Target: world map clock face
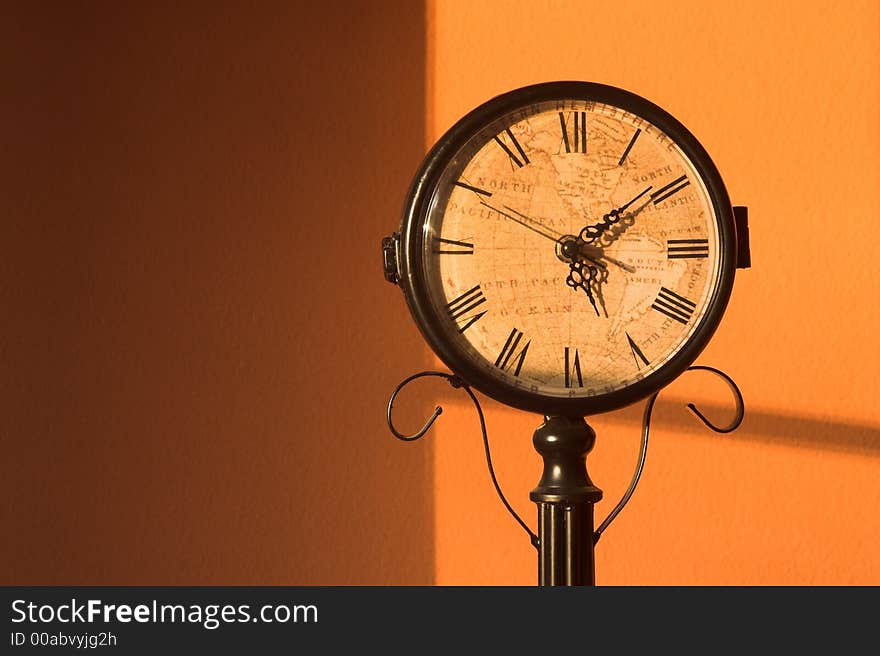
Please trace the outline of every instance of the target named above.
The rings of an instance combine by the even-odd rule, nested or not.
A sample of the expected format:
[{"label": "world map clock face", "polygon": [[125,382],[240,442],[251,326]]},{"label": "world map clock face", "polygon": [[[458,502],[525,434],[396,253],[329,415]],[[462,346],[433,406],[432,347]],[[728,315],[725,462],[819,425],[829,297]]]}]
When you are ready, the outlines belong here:
[{"label": "world map clock face", "polygon": [[434,312],[456,349],[476,368],[500,383],[546,396],[562,398],[603,396],[632,385],[663,367],[689,342],[709,309],[720,275],[721,248],[718,221],[707,188],[697,169],[671,137],[640,116],[608,104],[579,100],[534,103],[491,121],[456,153],[440,176],[423,227],[423,265]]}]

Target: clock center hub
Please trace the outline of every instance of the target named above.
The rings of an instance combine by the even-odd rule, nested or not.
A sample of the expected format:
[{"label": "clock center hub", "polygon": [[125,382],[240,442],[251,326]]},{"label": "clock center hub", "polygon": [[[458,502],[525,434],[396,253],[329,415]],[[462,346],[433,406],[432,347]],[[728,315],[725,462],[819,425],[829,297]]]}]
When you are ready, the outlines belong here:
[{"label": "clock center hub", "polygon": [[565,235],[556,241],[556,256],[563,262],[569,264],[577,259],[580,250],[578,244],[578,238],[572,235]]},{"label": "clock center hub", "polygon": [[570,264],[573,262],[580,261],[584,258],[591,260],[600,260],[604,255],[604,250],[600,247],[585,243],[572,235],[563,235],[556,243],[556,255],[563,263]]}]

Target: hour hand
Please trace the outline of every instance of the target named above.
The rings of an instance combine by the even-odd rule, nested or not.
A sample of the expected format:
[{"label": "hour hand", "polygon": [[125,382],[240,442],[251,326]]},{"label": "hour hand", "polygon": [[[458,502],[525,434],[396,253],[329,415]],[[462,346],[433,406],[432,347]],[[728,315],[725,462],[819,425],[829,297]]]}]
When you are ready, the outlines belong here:
[{"label": "hour hand", "polygon": [[630,273],[635,273],[637,268],[624,262],[607,255],[605,255],[604,259],[612,263],[626,271]]},{"label": "hour hand", "polygon": [[600,257],[600,261],[602,260],[607,261],[619,267],[625,271],[631,273],[635,273],[636,269],[634,266],[603,253]]},{"label": "hour hand", "polygon": [[[581,259],[586,259],[597,264],[604,260],[609,262],[617,266],[630,273],[636,273],[635,267],[606,254],[603,248],[595,245],[589,244],[578,239],[577,243],[580,247],[578,255]],[[601,268],[605,268],[603,264]]]}]

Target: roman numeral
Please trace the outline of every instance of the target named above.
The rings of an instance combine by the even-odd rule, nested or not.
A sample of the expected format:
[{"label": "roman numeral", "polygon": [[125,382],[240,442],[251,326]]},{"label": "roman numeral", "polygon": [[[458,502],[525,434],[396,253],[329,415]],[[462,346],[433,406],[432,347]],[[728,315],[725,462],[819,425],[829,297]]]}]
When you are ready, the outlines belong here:
[{"label": "roman numeral", "polygon": [[565,346],[564,351],[565,373],[565,387],[570,388],[574,387],[575,380],[578,387],[583,387],[583,381],[579,358],[579,353],[575,348],[573,359],[571,357],[570,348]]},{"label": "roman numeral", "polygon": [[454,183],[455,185],[471,191],[479,195],[490,197],[492,196],[492,192],[487,191],[460,181]]},{"label": "roman numeral", "polygon": [[565,115],[563,112],[559,112],[560,126],[562,135],[563,143],[566,153],[586,153],[587,142],[586,137],[586,112],[570,112],[573,116],[573,130],[572,139],[570,140],[567,127]]},{"label": "roman numeral", "polygon": [[634,358],[638,369],[642,369],[642,365],[638,362],[641,361],[647,367],[650,363],[641,350],[628,333],[625,333]]},{"label": "roman numeral", "polygon": [[474,244],[466,242],[436,237],[433,240],[433,253],[438,254],[461,255],[472,255],[474,252]]},{"label": "roman numeral", "polygon": [[695,303],[662,286],[657,297],[652,305],[652,309],[656,310],[670,318],[684,324],[690,319],[696,307]]},{"label": "roman numeral", "polygon": [[669,197],[681,190],[689,184],[686,175],[684,175],[651,194],[651,198],[654,204],[657,205]]},{"label": "roman numeral", "polygon": [[494,364],[503,370],[508,370],[513,368],[513,375],[518,377],[524,360],[526,356],[531,342],[527,342],[519,352],[516,351],[523,337],[523,333],[514,328],[508,337],[503,348]]},{"label": "roman numeral", "polygon": [[635,142],[641,132],[640,128],[636,130],[636,131],[628,144],[621,157],[618,163],[619,166],[623,165]]},{"label": "roman numeral", "polygon": [[499,136],[495,136],[494,139],[510,158],[513,164],[520,168],[531,162],[526,155],[522,147],[516,139],[509,128],[504,131],[518,153],[520,157],[517,157],[511,149],[501,140]]},{"label": "roman numeral", "polygon": [[668,259],[707,258],[709,252],[708,243],[708,239],[675,239],[667,241],[667,247]]},{"label": "roman numeral", "polygon": [[477,314],[472,312],[486,301],[479,284],[459,296],[447,304],[447,309],[453,321],[459,324],[459,332],[462,333],[487,313],[487,309]]}]

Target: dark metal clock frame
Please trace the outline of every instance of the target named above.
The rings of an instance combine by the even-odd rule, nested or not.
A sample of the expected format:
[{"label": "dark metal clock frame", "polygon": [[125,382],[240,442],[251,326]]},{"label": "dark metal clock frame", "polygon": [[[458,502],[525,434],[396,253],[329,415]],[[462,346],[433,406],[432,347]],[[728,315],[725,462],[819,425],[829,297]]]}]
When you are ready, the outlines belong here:
[{"label": "dark metal clock frame", "polygon": [[[737,226],[729,197],[718,170],[701,144],[682,124],[662,108],[635,94],[612,86],[588,82],[565,81],[543,83],[522,88],[497,96],[478,107],[459,120],[431,149],[411,184],[404,207],[400,233],[385,243],[386,278],[401,285],[413,318],[427,342],[449,368],[470,385],[500,402],[521,409],[546,415],[583,416],[615,410],[643,399],[667,385],[684,371],[700,354],[717,328],[729,300],[737,264]],[[560,398],[533,392],[526,388],[502,384],[463,355],[430,298],[423,258],[426,245],[425,225],[436,188],[444,172],[464,146],[491,124],[506,116],[518,117],[515,112],[533,105],[555,101],[590,101],[615,106],[643,118],[661,130],[684,152],[705,184],[718,221],[720,249],[720,269],[706,312],[684,346],[661,368],[629,386],[612,392],[589,397]]]}]

